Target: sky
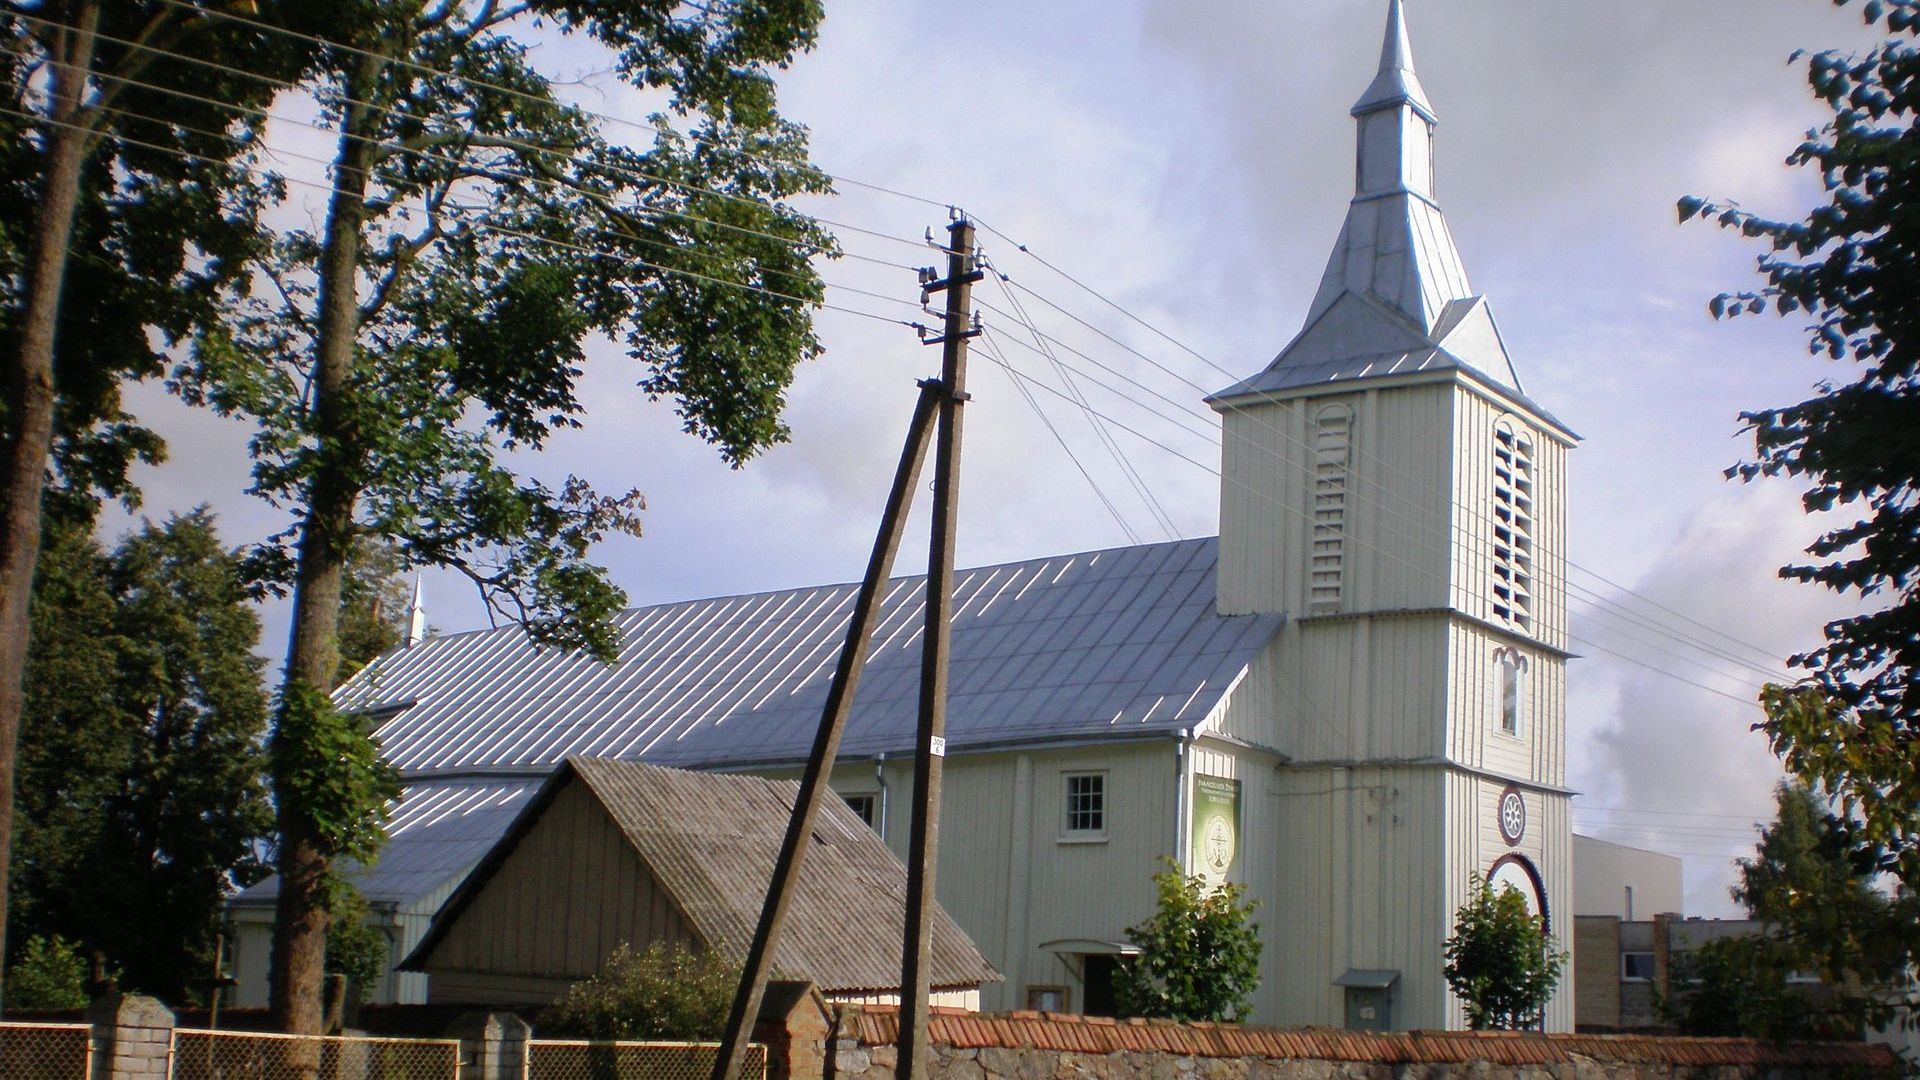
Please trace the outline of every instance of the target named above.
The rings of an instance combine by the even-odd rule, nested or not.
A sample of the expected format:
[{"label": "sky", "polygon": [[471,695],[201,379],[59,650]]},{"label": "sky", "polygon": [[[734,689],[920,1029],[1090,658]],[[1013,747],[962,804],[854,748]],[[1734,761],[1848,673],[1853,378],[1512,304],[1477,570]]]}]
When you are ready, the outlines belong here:
[{"label": "sky", "polygon": [[[986,255],[1047,333],[1085,355],[1054,351],[1072,367],[1106,366],[1187,408],[1183,427],[1080,381],[1093,406],[1140,432],[1107,432],[1180,536],[1216,530],[1213,422],[1199,398],[1265,366],[1300,326],[1352,193],[1352,105],[1376,66],[1386,1],[979,0],[962,8],[907,0],[830,0],[818,47],[781,76],[782,109],[812,130],[816,162],[845,181],[808,211],[866,231],[836,230],[851,258],[823,265],[831,301],[881,318],[824,311],[816,323],[828,353],[801,371],[788,398],[793,440],[734,471],[632,387],[638,373],[611,343],[595,345],[585,381],[586,423],[525,467],[551,480],[575,472],[605,490],[641,489],[648,501],[643,538],[611,540],[599,554],[636,604],[859,578],[919,378],[937,371],[938,356],[892,319],[923,320],[911,267],[937,260],[918,240],[960,206],[982,224]],[[1817,534],[1788,483],[1730,483],[1722,471],[1750,451],[1738,411],[1798,401],[1834,369],[1807,355],[1800,323],[1771,317],[1714,323],[1705,305],[1716,292],[1753,286],[1756,246],[1704,224],[1677,225],[1673,204],[1684,193],[1730,198],[1757,212],[1795,217],[1819,199],[1817,182],[1781,161],[1822,114],[1790,52],[1869,45],[1857,13],[1817,0],[1625,0],[1582,5],[1510,0],[1406,0],[1418,71],[1439,116],[1436,189],[1475,289],[1490,297],[1526,392],[1584,436],[1570,466],[1575,660],[1569,674],[1569,767],[1578,831],[1685,856],[1688,914],[1731,916],[1729,857],[1749,851],[1779,772],[1753,725],[1756,686],[1847,604],[1774,575]],[[959,529],[961,563],[990,563],[1168,537],[1083,415],[1035,390],[1057,440],[984,348],[974,353]],[[148,517],[211,503],[230,543],[263,537],[286,519],[246,496],[245,428],[179,406],[150,385],[129,395],[135,410],[171,439],[172,460],[142,474]],[[621,136],[648,111],[588,50],[546,42],[536,54]],[[1060,385],[994,280],[981,285],[990,344],[1027,377]],[[442,632],[485,625],[478,600],[452,575],[426,574],[429,620]],[[326,137],[286,122],[270,133],[285,173],[316,176]],[[262,651],[277,663],[285,648],[285,606],[268,606]],[[1020,251],[1014,241],[1112,301],[1114,307]],[[318,221],[312,195],[288,215]],[[900,569],[925,564],[912,541]],[[1097,479],[1123,526],[1081,472]]]}]

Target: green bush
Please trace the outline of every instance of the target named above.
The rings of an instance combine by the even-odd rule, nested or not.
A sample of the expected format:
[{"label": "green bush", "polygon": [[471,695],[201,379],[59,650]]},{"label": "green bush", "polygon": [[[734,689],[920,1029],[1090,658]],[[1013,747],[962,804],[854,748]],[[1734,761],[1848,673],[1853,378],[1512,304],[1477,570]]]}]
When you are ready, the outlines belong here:
[{"label": "green bush", "polygon": [[1497,892],[1485,877],[1474,873],[1469,884],[1469,900],[1458,909],[1454,934],[1445,943],[1445,978],[1454,995],[1465,1005],[1470,1026],[1475,1030],[1537,1028],[1569,958],[1546,933],[1541,919],[1530,912],[1521,893],[1507,885]]},{"label": "green bush", "polygon": [[660,1039],[713,1040],[722,1037],[739,977],[739,969],[713,955],[669,947],[657,942],[638,952],[623,943],[595,976],[574,985],[542,1018],[541,1027],[556,1033],[592,1039]]},{"label": "green bush", "polygon": [[1232,884],[1210,887],[1204,877],[1183,875],[1171,860],[1165,860],[1169,869],[1153,876],[1158,894],[1157,912],[1125,933],[1141,952],[1118,966],[1114,983],[1117,1007],[1122,1015],[1213,1021],[1241,1021],[1248,1012],[1252,995],[1259,982],[1259,961],[1262,950],[1258,926],[1250,919],[1257,902],[1244,899],[1245,885]]},{"label": "green bush", "polygon": [[19,956],[8,969],[5,990],[5,1003],[9,1009],[73,1009],[86,1007],[90,999],[87,992],[88,966],[77,945],[55,935],[50,938],[36,935],[26,941]]}]

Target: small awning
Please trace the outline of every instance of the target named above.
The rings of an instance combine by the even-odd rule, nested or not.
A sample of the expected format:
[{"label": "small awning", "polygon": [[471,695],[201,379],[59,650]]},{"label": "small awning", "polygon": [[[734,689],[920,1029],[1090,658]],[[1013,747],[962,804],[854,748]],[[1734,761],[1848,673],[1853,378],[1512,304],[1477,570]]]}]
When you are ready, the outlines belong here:
[{"label": "small awning", "polygon": [[1342,987],[1381,990],[1389,989],[1398,981],[1400,973],[1396,970],[1368,969],[1350,969],[1336,980],[1333,984]]},{"label": "small awning", "polygon": [[1094,939],[1060,939],[1040,944],[1037,948],[1048,953],[1074,955],[1110,955],[1128,957],[1139,955],[1141,951],[1139,946],[1126,942],[1119,942]]}]

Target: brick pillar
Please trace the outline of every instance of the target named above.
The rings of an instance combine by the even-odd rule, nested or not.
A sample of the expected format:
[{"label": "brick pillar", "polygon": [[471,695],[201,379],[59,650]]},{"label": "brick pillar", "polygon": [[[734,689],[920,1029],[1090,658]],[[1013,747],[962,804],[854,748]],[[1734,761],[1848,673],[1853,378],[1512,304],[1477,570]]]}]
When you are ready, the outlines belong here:
[{"label": "brick pillar", "polygon": [[95,1059],[94,1080],[167,1080],[175,1016],[157,999],[133,994],[113,994],[95,1000],[86,1011],[86,1019],[93,1027],[92,1035]]},{"label": "brick pillar", "polygon": [[830,1031],[829,1007],[812,983],[803,981],[773,981],[768,984],[753,1031],[753,1040],[767,1046],[767,1080],[822,1080],[825,1071]]},{"label": "brick pillar", "polygon": [[526,1075],[528,1046],[531,1030],[526,1021],[512,1013],[476,1013],[463,1014],[449,1027],[448,1036],[459,1039],[461,1046],[460,1080],[523,1080]]}]

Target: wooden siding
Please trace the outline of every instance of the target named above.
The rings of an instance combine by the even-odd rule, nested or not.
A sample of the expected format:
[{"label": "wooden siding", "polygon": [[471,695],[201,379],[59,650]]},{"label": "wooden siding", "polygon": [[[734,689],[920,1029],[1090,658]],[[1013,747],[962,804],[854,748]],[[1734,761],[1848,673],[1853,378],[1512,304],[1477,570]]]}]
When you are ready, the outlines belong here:
[{"label": "wooden siding", "polygon": [[534,993],[554,979],[562,986],[593,974],[616,947],[625,942],[640,948],[657,941],[677,946],[704,947],[670,897],[660,889],[613,822],[582,784],[569,784],[481,888],[426,960],[432,1001],[476,1000],[446,995],[462,994],[488,980],[503,993]]},{"label": "wooden siding", "polygon": [[1343,405],[1354,411],[1340,611],[1437,608],[1446,601],[1453,478],[1448,455],[1434,451],[1453,442],[1453,390],[1449,382],[1434,383],[1241,405],[1224,410],[1221,507],[1220,606],[1222,613],[1307,612],[1313,500],[1312,418],[1328,406]]}]

